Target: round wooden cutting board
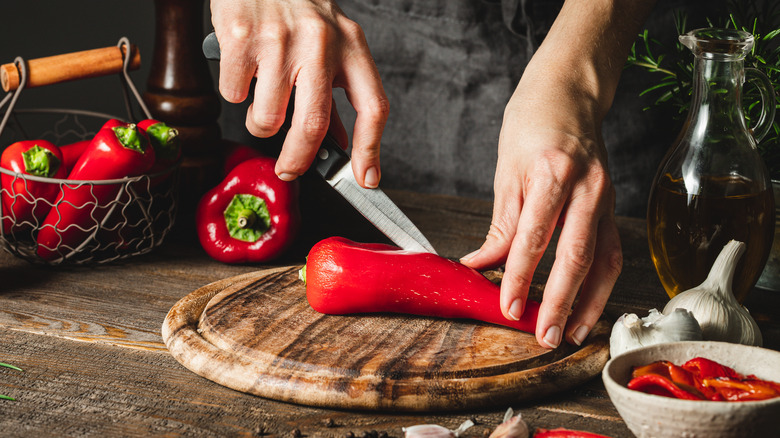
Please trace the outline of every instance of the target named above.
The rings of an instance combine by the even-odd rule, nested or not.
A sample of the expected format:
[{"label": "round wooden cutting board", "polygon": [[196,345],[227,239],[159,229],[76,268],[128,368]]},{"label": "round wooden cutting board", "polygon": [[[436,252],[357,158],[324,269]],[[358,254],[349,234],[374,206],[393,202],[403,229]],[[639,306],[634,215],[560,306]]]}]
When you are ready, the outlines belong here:
[{"label": "round wooden cutting board", "polygon": [[299,265],[244,274],[207,285],[180,300],[168,313],[162,328],[162,335],[171,354],[188,369],[219,384],[241,391],[276,400],[314,406],[347,409],[413,411],[458,410],[503,406],[520,401],[534,399],[578,385],[599,374],[608,359],[609,323],[600,320],[584,344],[579,349],[565,344],[553,351],[539,347],[533,335],[495,325],[469,320],[453,320],[390,314],[334,316],[317,313],[307,303],[304,284],[298,279]]}]

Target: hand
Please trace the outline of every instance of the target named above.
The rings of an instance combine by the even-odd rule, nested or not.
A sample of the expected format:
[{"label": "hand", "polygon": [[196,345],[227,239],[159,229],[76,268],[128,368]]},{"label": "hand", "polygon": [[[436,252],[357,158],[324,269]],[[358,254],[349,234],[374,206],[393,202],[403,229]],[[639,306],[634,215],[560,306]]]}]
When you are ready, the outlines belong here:
[{"label": "hand", "polygon": [[[571,343],[580,345],[599,318],[621,270],[622,254],[613,212],[615,196],[608,172],[605,149],[597,127],[588,118],[589,111],[577,112],[575,99],[560,95],[548,86],[527,87],[522,81],[507,108],[499,142],[499,156],[495,179],[495,201],[492,223],[485,242],[478,252],[462,261],[477,270],[506,263],[501,288],[500,306],[506,318],[517,319],[522,314],[534,273],[558,223],[561,227],[555,261],[546,285],[535,336],[541,345],[556,348],[564,337]],[[579,292],[579,300],[572,313],[572,305]]]},{"label": "hand", "polygon": [[641,24],[652,8],[654,0],[623,2],[612,0],[567,0],[543,43],[528,65],[506,109],[499,142],[498,161],[494,185],[495,199],[491,228],[485,242],[479,250],[463,258],[462,262],[478,270],[506,263],[501,288],[500,305],[505,317],[515,320],[522,314],[534,273],[557,224],[561,226],[555,260],[544,291],[535,334],[540,345],[555,348],[565,339],[572,344],[581,344],[600,316],[622,268],[622,252],[614,216],[615,193],[608,173],[606,152],[601,134],[601,121],[611,105],[625,58]]},{"label": "hand", "polygon": [[278,132],[284,121],[291,94],[295,85],[295,106],[290,128],[277,161],[275,172],[282,180],[293,180],[309,168],[325,135],[329,131],[343,147],[347,146],[347,135],[333,103],[332,92],[333,87],[343,88],[357,114],[353,135],[352,166],[357,180],[363,187],[377,187],[380,177],[379,158],[380,140],[388,115],[388,101],[362,31],[358,24],[348,19],[333,1],[295,0],[211,0],[212,20],[221,50],[219,91],[228,102],[238,103],[247,98],[252,78],[257,77],[254,99],[247,113],[246,126],[250,133],[258,137],[270,137]]}]

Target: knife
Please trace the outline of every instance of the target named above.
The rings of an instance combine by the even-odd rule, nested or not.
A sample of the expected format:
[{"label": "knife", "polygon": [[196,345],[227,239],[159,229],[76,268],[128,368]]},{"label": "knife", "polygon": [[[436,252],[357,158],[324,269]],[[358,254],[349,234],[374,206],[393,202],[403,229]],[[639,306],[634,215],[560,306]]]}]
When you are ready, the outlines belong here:
[{"label": "knife", "polygon": [[[436,253],[434,248],[414,224],[382,190],[377,188],[367,189],[360,186],[355,179],[351,166],[351,160],[347,154],[330,135],[326,135],[317,153],[312,166],[313,171],[320,175],[360,213],[380,231],[401,248],[410,251]],[[212,60],[219,60],[221,53],[218,41],[213,31],[203,41],[202,49],[206,58]],[[289,122],[291,118],[292,100],[287,118],[281,129],[285,132],[289,129]]]}]

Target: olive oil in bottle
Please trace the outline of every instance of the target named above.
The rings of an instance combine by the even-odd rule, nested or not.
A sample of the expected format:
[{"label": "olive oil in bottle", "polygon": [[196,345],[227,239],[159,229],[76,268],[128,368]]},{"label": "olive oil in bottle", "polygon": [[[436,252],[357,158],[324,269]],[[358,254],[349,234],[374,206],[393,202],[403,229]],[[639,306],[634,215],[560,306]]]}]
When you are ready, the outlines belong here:
[{"label": "olive oil in bottle", "polygon": [[701,180],[701,184],[709,188],[712,193],[726,194],[725,196],[689,195],[667,175],[661,178],[649,201],[648,225],[651,256],[662,284],[670,297],[700,284],[707,276],[714,261],[727,242],[733,239],[746,243],[746,250],[738,264],[734,278],[733,291],[739,302],[743,301],[760,276],[772,245],[772,236],[774,232],[774,203],[771,189],[751,194],[753,184],[738,177],[728,177]]}]

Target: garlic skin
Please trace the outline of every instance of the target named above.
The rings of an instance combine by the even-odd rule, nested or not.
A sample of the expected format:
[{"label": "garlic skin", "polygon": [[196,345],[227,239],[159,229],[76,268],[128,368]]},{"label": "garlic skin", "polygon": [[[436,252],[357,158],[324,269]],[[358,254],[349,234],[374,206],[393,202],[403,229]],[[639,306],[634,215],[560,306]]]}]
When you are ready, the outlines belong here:
[{"label": "garlic skin", "polygon": [[439,425],[433,424],[424,424],[411,426],[407,428],[402,429],[405,434],[405,438],[456,438],[460,436],[468,429],[474,426],[474,422],[470,420],[466,420],[455,430],[451,430]]},{"label": "garlic skin", "polygon": [[746,309],[737,301],[732,292],[732,283],[737,262],[745,249],[745,243],[733,240],[724,246],[714,263],[707,278],[701,285],[678,294],[667,303],[663,312],[667,313],[680,308],[689,310],[694,316],[701,327],[704,340],[721,341],[756,346],[762,346],[762,337],[759,329],[755,321]]},{"label": "garlic skin", "polygon": [[641,319],[635,314],[625,314],[620,317],[613,326],[610,338],[610,356],[615,357],[621,354],[642,347],[662,343],[691,340],[703,340],[702,329],[692,313],[684,309],[676,309],[667,314],[663,314],[656,309],[651,309],[647,317]]},{"label": "garlic skin", "polygon": [[504,416],[503,421],[489,436],[489,438],[529,438],[530,434],[528,427],[524,420],[521,418],[521,414],[514,415],[512,408],[510,407],[506,412]]}]

